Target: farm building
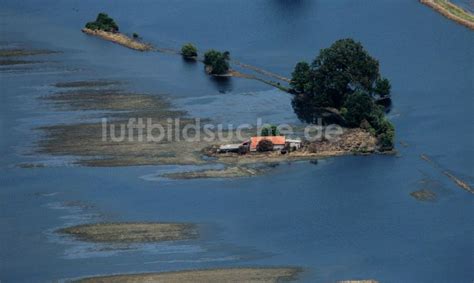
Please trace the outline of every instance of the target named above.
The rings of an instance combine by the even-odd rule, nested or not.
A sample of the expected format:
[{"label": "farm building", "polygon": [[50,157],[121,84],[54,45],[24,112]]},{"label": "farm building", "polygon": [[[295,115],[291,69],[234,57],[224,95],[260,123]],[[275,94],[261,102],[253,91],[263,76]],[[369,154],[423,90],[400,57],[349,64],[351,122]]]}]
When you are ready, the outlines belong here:
[{"label": "farm building", "polygon": [[276,151],[284,150],[286,149],[292,151],[301,149],[301,139],[298,138],[294,139],[288,139],[284,136],[256,136],[240,144],[227,144],[219,146],[217,153],[239,153],[243,154],[249,151],[252,152],[256,152],[258,147],[259,143],[264,140],[270,141],[273,146],[271,150]]},{"label": "farm building", "polygon": [[284,136],[259,136],[255,137],[252,137],[251,140],[250,147],[250,151],[253,152],[257,151],[257,146],[261,140],[268,140],[272,142],[273,144],[273,150],[281,150],[285,148],[286,144],[286,137]]}]

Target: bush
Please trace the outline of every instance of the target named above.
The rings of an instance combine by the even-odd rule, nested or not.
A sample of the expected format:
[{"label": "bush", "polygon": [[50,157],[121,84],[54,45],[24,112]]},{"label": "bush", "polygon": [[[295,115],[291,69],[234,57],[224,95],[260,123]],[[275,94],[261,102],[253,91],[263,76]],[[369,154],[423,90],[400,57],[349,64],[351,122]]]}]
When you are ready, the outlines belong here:
[{"label": "bush", "polygon": [[139,37],[139,35],[138,34],[134,32],[132,35],[134,39],[138,39]]},{"label": "bush", "polygon": [[378,138],[380,149],[382,151],[392,150],[394,146],[395,130],[393,124],[386,119],[384,119],[380,126],[380,128],[376,130],[379,133]]},{"label": "bush", "polygon": [[89,29],[96,30],[100,30],[110,32],[118,32],[119,28],[115,21],[106,14],[104,13],[99,13],[96,19],[96,21],[86,23],[85,27]]},{"label": "bush", "polygon": [[258,152],[262,152],[273,151],[273,147],[274,147],[273,143],[270,140],[264,139],[257,144],[257,150]]},{"label": "bush", "polygon": [[278,136],[280,134],[276,126],[272,125],[271,126],[267,126],[261,129],[261,136]]},{"label": "bush", "polygon": [[220,75],[228,73],[229,67],[230,54],[228,51],[222,52],[221,52],[214,50],[208,50],[204,55],[204,63],[206,66],[206,68],[210,74]]},{"label": "bush", "polygon": [[376,80],[375,85],[374,92],[381,96],[381,97],[385,97],[389,95],[391,91],[391,84],[389,80],[385,78],[380,78]]},{"label": "bush", "polygon": [[197,48],[191,43],[187,43],[182,46],[181,51],[182,56],[186,58],[193,58],[197,57]]},{"label": "bush", "polygon": [[364,119],[369,120],[368,118],[373,111],[375,106],[372,99],[368,94],[362,92],[358,92],[349,96],[344,104],[345,111],[342,112],[348,126],[353,127],[358,127]]}]

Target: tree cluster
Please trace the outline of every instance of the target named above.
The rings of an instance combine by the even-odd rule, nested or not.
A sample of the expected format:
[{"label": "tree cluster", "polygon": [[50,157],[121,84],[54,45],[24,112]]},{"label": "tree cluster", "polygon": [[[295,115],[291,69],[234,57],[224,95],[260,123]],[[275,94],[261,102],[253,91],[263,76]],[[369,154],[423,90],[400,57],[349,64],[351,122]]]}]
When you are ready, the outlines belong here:
[{"label": "tree cluster", "polygon": [[208,72],[208,73],[218,75],[226,74],[229,70],[229,65],[230,55],[229,51],[221,52],[214,50],[208,50],[204,55],[204,63]]},{"label": "tree cluster", "polygon": [[379,62],[368,54],[361,44],[351,39],[337,40],[331,47],[322,50],[312,63],[302,62],[297,63],[293,72],[290,84],[295,95],[292,102],[293,108],[300,119],[306,122],[312,123],[318,120],[323,109],[335,109],[341,113],[348,127],[358,127],[362,124],[369,124],[369,129],[377,135],[382,149],[387,150],[393,148],[394,129],[392,125],[384,116],[384,108],[376,104],[376,100],[382,98],[389,98],[391,87],[389,80],[382,77],[379,71]]},{"label": "tree cluster", "polygon": [[91,22],[89,22],[84,26],[87,28],[93,30],[100,30],[110,32],[116,32],[120,31],[118,26],[113,19],[109,17],[106,13],[99,13],[95,21]]},{"label": "tree cluster", "polygon": [[196,58],[198,55],[196,46],[191,43],[186,43],[188,44],[184,44],[181,49],[181,53],[183,57],[189,59]]}]

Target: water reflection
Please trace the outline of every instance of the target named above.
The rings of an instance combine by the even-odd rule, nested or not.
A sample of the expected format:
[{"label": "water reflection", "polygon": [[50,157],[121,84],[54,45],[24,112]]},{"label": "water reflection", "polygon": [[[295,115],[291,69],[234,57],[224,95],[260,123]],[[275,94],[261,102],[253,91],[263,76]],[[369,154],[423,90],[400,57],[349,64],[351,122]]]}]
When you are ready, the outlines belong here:
[{"label": "water reflection", "polygon": [[233,78],[227,77],[219,77],[209,76],[209,79],[220,93],[224,94],[225,93],[231,92],[233,89]]}]

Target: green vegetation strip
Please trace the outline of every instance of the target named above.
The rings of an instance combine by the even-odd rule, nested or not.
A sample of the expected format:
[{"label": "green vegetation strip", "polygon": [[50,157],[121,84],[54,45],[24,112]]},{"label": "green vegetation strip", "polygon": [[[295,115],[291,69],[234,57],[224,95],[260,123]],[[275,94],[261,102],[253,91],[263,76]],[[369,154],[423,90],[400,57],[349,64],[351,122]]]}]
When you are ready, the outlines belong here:
[{"label": "green vegetation strip", "polygon": [[474,15],[459,7],[449,1],[443,0],[434,0],[435,3],[441,6],[447,10],[451,13],[459,17],[467,20],[474,23]]}]

